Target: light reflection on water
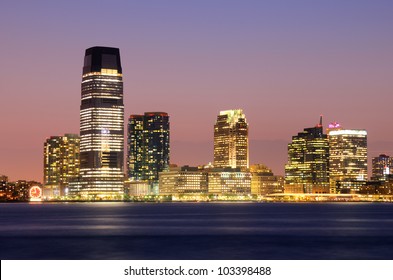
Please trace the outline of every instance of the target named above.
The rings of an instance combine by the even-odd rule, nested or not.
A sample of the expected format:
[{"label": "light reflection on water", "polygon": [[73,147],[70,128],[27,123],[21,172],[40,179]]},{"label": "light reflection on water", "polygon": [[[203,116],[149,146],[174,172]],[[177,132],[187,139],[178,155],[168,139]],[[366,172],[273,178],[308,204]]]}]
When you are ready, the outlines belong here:
[{"label": "light reflection on water", "polygon": [[[363,258],[370,259],[393,258],[393,204],[346,203],[280,203],[276,204],[248,203],[233,204],[225,203],[72,203],[25,204],[21,203],[7,204],[2,203],[0,207],[0,236],[6,245],[0,253],[0,258],[92,259],[114,259],[119,258],[140,259],[162,259],[166,258],[195,259],[224,259],[228,258],[249,259],[269,258],[280,259],[299,259]],[[33,243],[29,238],[35,238]],[[47,247],[48,241],[52,247]]]},{"label": "light reflection on water", "polygon": [[308,235],[384,235],[393,233],[393,205],[387,204],[343,204],[339,203],[323,204],[262,204],[250,203],[246,204],[196,203],[167,203],[161,204],[111,203],[61,203],[39,204],[0,204],[0,232],[0,236],[15,235],[146,235],[174,235],[265,234],[265,233],[283,235],[297,234]]}]

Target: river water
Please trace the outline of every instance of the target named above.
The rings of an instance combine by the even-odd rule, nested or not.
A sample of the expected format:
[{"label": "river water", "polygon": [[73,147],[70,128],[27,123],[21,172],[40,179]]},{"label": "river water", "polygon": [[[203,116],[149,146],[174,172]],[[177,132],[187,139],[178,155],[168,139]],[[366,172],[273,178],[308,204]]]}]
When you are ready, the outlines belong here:
[{"label": "river water", "polygon": [[385,203],[148,203],[97,202],[93,203],[0,203],[0,259],[207,259],[393,259],[393,204]]}]

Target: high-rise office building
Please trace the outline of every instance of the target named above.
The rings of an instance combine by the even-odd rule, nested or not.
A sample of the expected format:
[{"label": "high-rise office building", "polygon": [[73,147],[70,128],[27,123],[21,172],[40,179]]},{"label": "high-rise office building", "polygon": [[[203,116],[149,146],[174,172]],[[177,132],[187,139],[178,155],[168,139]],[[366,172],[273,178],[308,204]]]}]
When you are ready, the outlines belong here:
[{"label": "high-rise office building", "polygon": [[386,181],[389,175],[392,174],[393,168],[393,158],[387,155],[383,154],[382,154],[377,157],[373,157],[372,160],[372,179],[375,180],[382,181]]},{"label": "high-rise office building", "polygon": [[78,177],[79,173],[80,163],[79,148],[80,150],[80,139],[78,135],[72,134],[66,134],[63,136],[53,136],[47,139],[44,145],[44,192],[43,196],[45,197],[52,198],[66,195],[66,189],[70,180],[70,179]]},{"label": "high-rise office building", "polygon": [[322,117],[319,124],[311,128],[305,128],[304,131],[292,137],[292,142],[288,146],[288,162],[285,167],[285,192],[290,193],[329,193],[329,147],[327,135],[323,134]]},{"label": "high-rise office building", "polygon": [[123,89],[122,70],[119,49],[107,47],[92,47],[85,51],[81,91],[80,122],[80,176],[79,181],[74,185],[73,193],[83,198],[92,199],[118,199],[122,197],[123,193],[124,171],[123,165],[124,141],[124,120]]},{"label": "high-rise office building", "polygon": [[130,180],[137,181],[147,181],[153,189],[158,188],[159,172],[161,172],[169,170],[170,150],[170,132],[169,117],[167,113],[161,112],[147,112],[143,115],[131,115],[128,122],[128,140],[127,138],[128,152],[127,162],[128,168],[128,176]]},{"label": "high-rise office building", "polygon": [[337,126],[333,129],[330,129],[328,133],[330,155],[329,159],[330,177],[330,185],[332,193],[355,193],[359,191],[359,187],[367,180],[367,133],[365,130],[347,129],[342,129],[341,126]]},{"label": "high-rise office building", "polygon": [[217,118],[214,128],[214,167],[224,168],[226,167],[246,169],[249,167],[248,131],[248,124],[241,108],[236,110],[221,111]]}]

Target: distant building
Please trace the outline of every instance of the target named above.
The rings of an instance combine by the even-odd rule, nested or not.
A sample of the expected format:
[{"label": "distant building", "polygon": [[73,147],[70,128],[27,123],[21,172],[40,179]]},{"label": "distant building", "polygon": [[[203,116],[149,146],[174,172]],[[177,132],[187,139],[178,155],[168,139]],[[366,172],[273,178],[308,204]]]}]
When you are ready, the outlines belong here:
[{"label": "distant building", "polygon": [[165,171],[169,171],[170,151],[170,127],[168,114],[163,112],[147,112],[143,115],[130,115],[128,123],[128,136],[127,140],[128,152],[127,160],[128,172],[128,178],[133,181],[143,181],[148,182],[150,186],[153,190],[158,187],[159,177],[159,173]]},{"label": "distant building", "polygon": [[359,191],[360,186],[364,185],[367,179],[367,134],[366,130],[352,129],[342,129],[339,125],[328,132],[329,146],[330,155],[329,160],[331,193],[337,193],[348,192],[355,193]]},{"label": "distant building", "polygon": [[80,166],[80,158],[79,154],[80,146],[80,139],[78,135],[72,134],[66,134],[63,136],[53,136],[47,139],[44,145],[44,183],[43,196],[47,198],[52,198],[66,195],[66,191],[70,179],[78,177]]},{"label": "distant building", "polygon": [[33,181],[19,180],[18,181],[12,182],[0,181],[0,199],[4,201],[29,201],[29,191],[32,186],[37,186],[41,187],[41,183]]},{"label": "distant building", "polygon": [[223,168],[238,168],[247,169],[249,166],[248,134],[248,124],[242,110],[238,109],[239,110],[233,110],[221,111],[214,126],[214,167]]},{"label": "distant building", "polygon": [[13,182],[7,182],[5,192],[6,196],[6,200],[9,201],[28,201],[29,195],[29,186],[28,186],[26,181],[25,181],[19,180],[21,181]]},{"label": "distant building", "polygon": [[271,170],[264,165],[260,164],[250,165],[250,171],[252,176],[251,181],[251,194],[256,195],[264,195],[278,193],[284,193],[284,177],[280,176],[275,176]]},{"label": "distant building", "polygon": [[319,124],[311,128],[305,128],[304,131],[292,137],[292,142],[288,146],[288,162],[285,166],[285,193],[329,193],[329,145],[327,135],[323,134],[322,117],[321,118]]},{"label": "distant building", "polygon": [[388,176],[393,173],[393,158],[387,155],[383,154],[382,154],[377,157],[373,157],[372,160],[372,178],[373,180],[386,181]]},{"label": "distant building", "polygon": [[8,177],[4,175],[0,175],[0,201],[2,201],[6,200],[7,197],[6,194],[8,182]]}]

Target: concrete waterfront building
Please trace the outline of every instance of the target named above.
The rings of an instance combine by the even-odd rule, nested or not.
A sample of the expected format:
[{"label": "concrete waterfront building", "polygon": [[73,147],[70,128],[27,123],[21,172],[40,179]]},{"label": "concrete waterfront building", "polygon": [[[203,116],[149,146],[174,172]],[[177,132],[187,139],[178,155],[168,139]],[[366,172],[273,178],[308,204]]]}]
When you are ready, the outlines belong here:
[{"label": "concrete waterfront building", "polygon": [[242,171],[241,168],[214,168],[208,171],[208,190],[209,194],[220,196],[222,195],[226,196],[231,195],[251,195],[251,172]]},{"label": "concrete waterfront building", "polygon": [[85,199],[121,199],[124,191],[124,165],[123,161],[124,155],[124,116],[123,93],[123,77],[119,49],[107,47],[93,47],[86,50],[85,54],[82,81],[80,116],[80,179],[72,183],[72,194]]},{"label": "concrete waterfront building", "polygon": [[184,166],[182,167],[171,167],[169,171],[165,172],[161,172],[159,178],[159,191],[160,195],[188,195],[192,194],[201,195],[206,195],[208,192],[208,174],[206,170],[200,169],[197,167]]},{"label": "concrete waterfront building", "polygon": [[134,181],[128,180],[124,182],[125,195],[129,196],[130,197],[150,195],[150,190],[149,186],[147,182],[139,181]]},{"label": "concrete waterfront building", "polygon": [[170,157],[170,127],[168,114],[164,112],[147,112],[142,115],[130,115],[128,122],[128,134],[127,141],[128,153],[127,158],[128,178],[132,181],[143,181],[148,183],[152,191],[155,192],[158,187],[159,177],[159,173],[165,171],[169,171]]},{"label": "concrete waterfront building", "polygon": [[367,131],[362,129],[344,129],[339,126],[337,126],[328,132],[329,146],[330,155],[329,159],[330,177],[330,187],[332,193],[355,193],[359,192],[360,186],[364,185],[367,178]]},{"label": "concrete waterfront building", "polygon": [[251,173],[242,171],[240,168],[203,168],[185,166],[172,168],[169,171],[160,173],[159,190],[159,195],[172,195],[176,196],[189,195],[205,197],[208,195],[211,196],[243,196],[251,194]]},{"label": "concrete waterfront building", "polygon": [[271,194],[280,193],[284,193],[284,176],[278,176],[274,175],[271,169],[266,166],[262,164],[255,164],[250,166],[251,178],[251,194],[261,196]]},{"label": "concrete waterfront building", "polygon": [[307,128],[303,131],[292,137],[292,142],[288,144],[288,162],[285,166],[285,193],[329,193],[329,145],[327,135],[323,134],[322,117],[321,115],[320,122],[315,127]]},{"label": "concrete waterfront building", "polygon": [[75,134],[66,134],[63,136],[53,136],[47,139],[44,144],[44,181],[43,196],[46,198],[54,198],[66,195],[69,180],[78,177],[80,166],[80,137]]},{"label": "concrete waterfront building", "polygon": [[248,124],[241,108],[236,110],[221,111],[217,118],[214,128],[214,166],[220,168],[238,168],[247,169],[249,165],[248,130]]}]

